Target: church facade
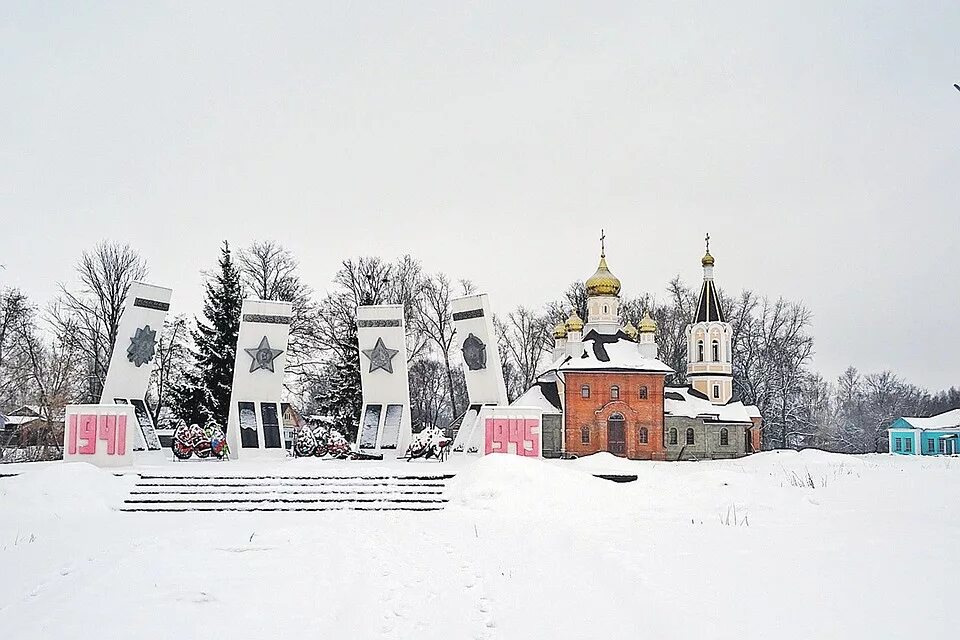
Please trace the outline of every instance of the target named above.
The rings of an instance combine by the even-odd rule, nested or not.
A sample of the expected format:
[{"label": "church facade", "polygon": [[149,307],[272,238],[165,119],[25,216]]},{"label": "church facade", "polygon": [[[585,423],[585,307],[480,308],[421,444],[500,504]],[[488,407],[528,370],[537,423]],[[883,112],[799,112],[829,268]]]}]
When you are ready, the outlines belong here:
[{"label": "church facade", "polygon": [[554,329],[554,348],[550,365],[538,378],[537,383],[511,405],[539,407],[543,411],[542,430],[543,454],[548,457],[581,456],[603,451],[632,459],[661,460],[735,458],[760,450],[760,415],[757,409],[732,400],[732,327],[726,321],[713,279],[714,257],[710,254],[708,237],[706,253],[702,259],[703,281],[696,311],[687,328],[687,386],[670,386],[667,379],[676,372],[658,358],[655,322],[647,312],[638,327],[620,325],[620,280],[609,270],[603,246],[598,269],[586,282],[588,319],[582,320],[575,311]]}]

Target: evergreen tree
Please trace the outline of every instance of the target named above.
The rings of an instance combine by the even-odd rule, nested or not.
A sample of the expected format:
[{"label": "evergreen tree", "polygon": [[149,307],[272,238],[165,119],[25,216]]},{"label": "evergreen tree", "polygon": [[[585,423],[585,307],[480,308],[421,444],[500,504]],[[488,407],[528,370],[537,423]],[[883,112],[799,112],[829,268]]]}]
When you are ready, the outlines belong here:
[{"label": "evergreen tree", "polygon": [[316,397],[319,413],[335,418],[338,429],[352,442],[356,439],[362,404],[360,373],[360,361],[356,325],[354,321],[346,325],[345,334],[342,338],[343,345],[342,354],[330,367],[327,388]]},{"label": "evergreen tree", "polygon": [[218,272],[207,277],[203,312],[206,322],[196,319],[196,328],[192,333],[195,349],[194,354],[195,368],[184,376],[184,384],[177,390],[177,415],[189,423],[202,423],[213,420],[222,425],[227,424],[242,300],[242,293],[239,273],[232,259],[229,244],[225,241],[221,250]]}]

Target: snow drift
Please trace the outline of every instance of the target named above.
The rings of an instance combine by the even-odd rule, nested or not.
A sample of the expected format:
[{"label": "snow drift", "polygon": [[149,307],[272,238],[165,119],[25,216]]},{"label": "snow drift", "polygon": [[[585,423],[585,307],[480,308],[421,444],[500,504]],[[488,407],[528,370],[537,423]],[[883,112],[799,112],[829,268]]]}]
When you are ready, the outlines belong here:
[{"label": "snow drift", "polygon": [[563,512],[573,514],[607,505],[618,499],[622,488],[617,484],[594,477],[589,473],[532,458],[501,454],[484,456],[470,467],[461,472],[450,482],[449,497],[451,505],[478,510],[486,510],[515,515],[526,514],[534,516],[538,514]]},{"label": "snow drift", "polygon": [[86,463],[60,463],[25,472],[17,476],[0,480],[0,512],[6,518],[18,515],[42,516],[49,515],[55,516],[67,514],[91,514],[111,511],[123,499],[129,484],[128,480]]}]

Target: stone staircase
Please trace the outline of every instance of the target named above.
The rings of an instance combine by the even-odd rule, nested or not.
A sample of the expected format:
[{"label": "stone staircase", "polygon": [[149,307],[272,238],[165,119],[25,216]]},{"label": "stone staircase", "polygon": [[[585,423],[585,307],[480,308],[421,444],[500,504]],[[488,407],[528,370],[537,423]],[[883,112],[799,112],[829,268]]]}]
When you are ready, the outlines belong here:
[{"label": "stone staircase", "polygon": [[447,501],[445,494],[446,484],[453,475],[438,474],[434,475],[297,475],[241,475],[219,476],[185,475],[141,475],[119,510],[127,512],[210,512],[301,511],[434,511],[443,509]]}]

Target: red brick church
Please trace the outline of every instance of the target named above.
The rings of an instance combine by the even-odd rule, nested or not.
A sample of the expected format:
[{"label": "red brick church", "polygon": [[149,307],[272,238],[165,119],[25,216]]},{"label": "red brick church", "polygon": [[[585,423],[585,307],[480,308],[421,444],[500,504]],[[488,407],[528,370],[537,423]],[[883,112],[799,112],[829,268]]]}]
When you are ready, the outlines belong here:
[{"label": "red brick church", "polygon": [[758,409],[732,400],[731,325],[727,323],[713,281],[714,257],[709,253],[709,241],[702,262],[704,276],[698,306],[687,330],[688,349],[687,386],[667,386],[666,381],[675,371],[657,358],[656,325],[647,311],[638,328],[620,325],[620,281],[609,269],[603,249],[597,270],[586,282],[588,319],[584,322],[575,311],[554,329],[555,344],[552,361],[533,387],[511,404],[542,409],[542,448],[545,456],[582,456],[603,451],[633,459],[671,460],[739,457],[760,450],[760,415]]}]

